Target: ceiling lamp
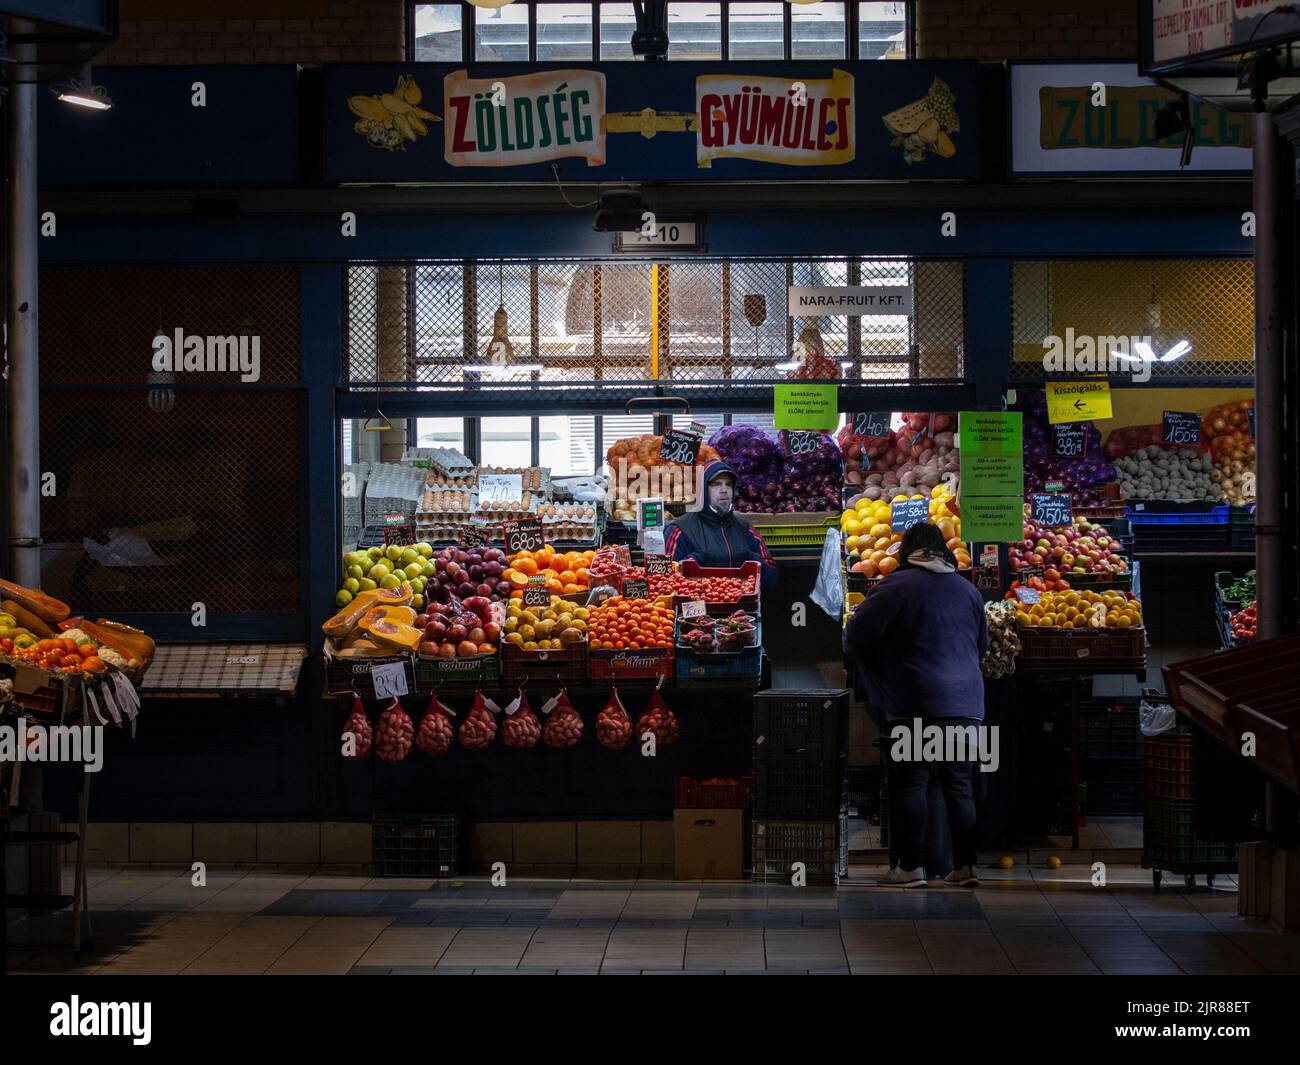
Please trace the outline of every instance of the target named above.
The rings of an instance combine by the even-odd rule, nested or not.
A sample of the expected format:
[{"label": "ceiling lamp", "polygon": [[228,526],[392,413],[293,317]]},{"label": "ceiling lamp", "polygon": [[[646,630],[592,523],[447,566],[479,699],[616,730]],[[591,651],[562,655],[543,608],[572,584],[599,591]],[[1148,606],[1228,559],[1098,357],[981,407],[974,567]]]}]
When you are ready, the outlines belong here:
[{"label": "ceiling lamp", "polygon": [[512,0],[468,0],[474,6],[487,9],[498,9],[504,7],[514,1]]},{"label": "ceiling lamp", "polygon": [[94,110],[108,110],[114,105],[106,89],[102,86],[94,84],[88,63],[81,67],[77,77],[66,83],[51,84],[51,91],[61,101]]}]

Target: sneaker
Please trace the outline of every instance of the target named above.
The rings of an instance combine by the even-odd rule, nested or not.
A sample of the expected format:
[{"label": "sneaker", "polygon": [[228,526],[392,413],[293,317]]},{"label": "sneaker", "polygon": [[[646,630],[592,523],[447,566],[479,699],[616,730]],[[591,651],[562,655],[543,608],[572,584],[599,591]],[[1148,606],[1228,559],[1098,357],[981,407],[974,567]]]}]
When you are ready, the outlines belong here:
[{"label": "sneaker", "polygon": [[878,879],[877,883],[882,886],[894,886],[906,888],[925,887],[927,883],[923,867],[912,870],[904,870],[895,866]]},{"label": "sneaker", "polygon": [[968,865],[953,870],[945,879],[945,884],[964,887],[971,887],[978,886],[979,879],[973,866]]}]

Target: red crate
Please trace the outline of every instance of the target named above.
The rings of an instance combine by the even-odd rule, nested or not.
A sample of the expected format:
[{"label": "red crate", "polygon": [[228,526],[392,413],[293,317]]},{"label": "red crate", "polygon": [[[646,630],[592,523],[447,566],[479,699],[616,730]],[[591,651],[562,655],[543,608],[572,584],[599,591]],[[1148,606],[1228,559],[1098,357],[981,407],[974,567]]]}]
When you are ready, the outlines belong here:
[{"label": "red crate", "polygon": [[[747,561],[737,568],[702,567],[694,559],[688,559],[680,563],[679,571],[682,576],[688,579],[703,577],[755,577],[755,594],[742,596],[738,601],[728,602],[706,603],[707,613],[711,616],[726,616],[737,610],[755,613],[759,612],[762,574],[761,564],[756,561]],[[674,607],[678,608],[682,603],[691,601],[690,597],[682,596],[674,596]]]},{"label": "red crate", "polygon": [[1144,737],[1144,789],[1147,797],[1168,800],[1196,800],[1196,788],[1194,736],[1190,729],[1178,728],[1155,737]]},{"label": "red crate", "polygon": [[673,668],[672,648],[657,648],[609,650],[602,649],[590,649],[588,656],[590,678],[615,680],[632,679],[651,679],[670,676]]},{"label": "red crate", "polygon": [[747,776],[733,779],[730,783],[696,779],[688,777],[678,777],[674,783],[674,807],[679,809],[712,808],[747,809],[752,808],[753,796],[753,777]]}]

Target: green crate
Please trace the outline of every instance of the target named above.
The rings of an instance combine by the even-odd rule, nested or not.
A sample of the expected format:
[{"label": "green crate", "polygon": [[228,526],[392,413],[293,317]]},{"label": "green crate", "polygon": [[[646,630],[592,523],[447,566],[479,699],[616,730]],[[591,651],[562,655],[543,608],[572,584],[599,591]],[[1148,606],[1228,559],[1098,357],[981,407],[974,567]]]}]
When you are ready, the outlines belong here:
[{"label": "green crate", "polygon": [[496,683],[501,677],[500,652],[468,658],[436,659],[417,657],[415,665],[416,691],[431,691],[440,684],[472,684],[481,686]]},{"label": "green crate", "polygon": [[757,521],[751,522],[751,526],[763,539],[769,547],[821,547],[824,543],[827,531],[838,526],[839,514],[833,514],[815,523],[783,524],[769,524]]},{"label": "green crate", "polygon": [[1235,862],[1237,845],[1231,842],[1207,841],[1200,838],[1196,829],[1197,807],[1196,801],[1147,799],[1144,806],[1143,865],[1159,867],[1163,863],[1173,865],[1189,865]]}]

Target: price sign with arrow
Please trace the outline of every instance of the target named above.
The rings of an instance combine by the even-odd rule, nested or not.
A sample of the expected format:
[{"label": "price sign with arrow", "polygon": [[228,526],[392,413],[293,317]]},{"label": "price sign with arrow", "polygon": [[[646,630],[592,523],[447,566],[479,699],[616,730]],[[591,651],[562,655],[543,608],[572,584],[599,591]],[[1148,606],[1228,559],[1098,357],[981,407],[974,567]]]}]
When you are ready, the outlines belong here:
[{"label": "price sign with arrow", "polygon": [[1085,380],[1081,381],[1057,381],[1047,382],[1045,388],[1048,407],[1048,419],[1051,424],[1072,423],[1084,421],[1107,420],[1113,417],[1109,384],[1107,380]]}]

